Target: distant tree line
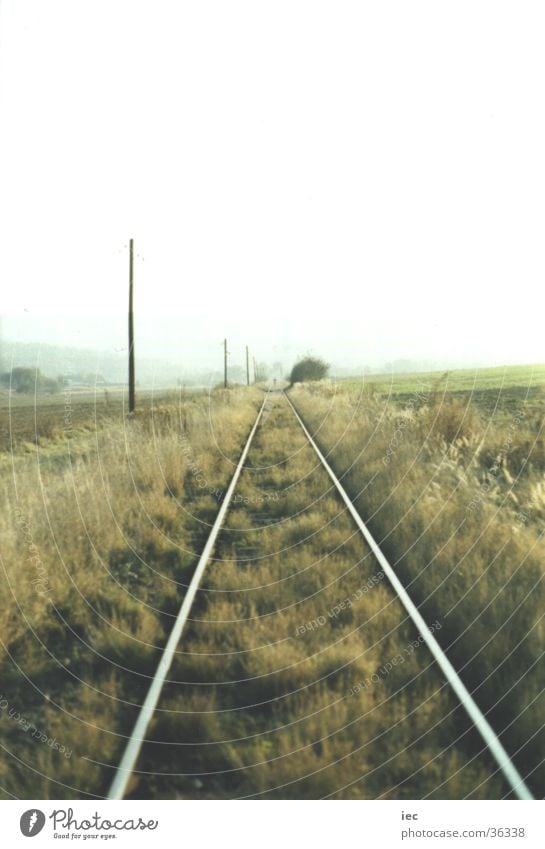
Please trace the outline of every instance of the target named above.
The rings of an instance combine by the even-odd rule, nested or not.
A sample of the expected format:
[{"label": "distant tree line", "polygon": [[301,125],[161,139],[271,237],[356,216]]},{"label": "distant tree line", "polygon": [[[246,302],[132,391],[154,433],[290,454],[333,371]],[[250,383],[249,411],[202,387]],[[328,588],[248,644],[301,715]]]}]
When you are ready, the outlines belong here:
[{"label": "distant tree line", "polygon": [[60,392],[63,384],[62,378],[56,379],[49,378],[43,374],[39,368],[19,367],[15,367],[9,372],[5,372],[0,375],[0,382],[3,387],[10,388],[18,393],[31,394],[36,392],[43,393],[56,393]]}]

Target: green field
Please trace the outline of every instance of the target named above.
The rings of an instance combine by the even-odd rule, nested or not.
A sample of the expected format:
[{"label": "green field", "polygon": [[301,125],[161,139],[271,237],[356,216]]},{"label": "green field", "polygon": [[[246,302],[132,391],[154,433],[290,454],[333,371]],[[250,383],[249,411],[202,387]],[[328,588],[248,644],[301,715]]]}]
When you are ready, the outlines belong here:
[{"label": "green field", "polygon": [[457,392],[462,391],[467,392],[489,390],[501,390],[516,387],[527,389],[537,389],[545,386],[545,364],[503,366],[484,368],[447,370],[426,372],[412,372],[404,374],[373,374],[341,381],[355,388],[364,384],[372,384],[376,391],[387,394],[408,393],[421,390],[424,385],[435,391]]},{"label": "green field", "polygon": [[456,397],[470,403],[482,413],[491,417],[505,412],[509,413],[522,404],[533,410],[541,409],[545,384],[545,365],[540,364],[501,366],[487,368],[424,372],[414,372],[403,374],[382,374],[370,375],[338,381],[338,386],[344,390],[360,389],[366,393],[402,404],[410,397],[416,396],[417,406],[430,402],[438,403],[443,398]]}]

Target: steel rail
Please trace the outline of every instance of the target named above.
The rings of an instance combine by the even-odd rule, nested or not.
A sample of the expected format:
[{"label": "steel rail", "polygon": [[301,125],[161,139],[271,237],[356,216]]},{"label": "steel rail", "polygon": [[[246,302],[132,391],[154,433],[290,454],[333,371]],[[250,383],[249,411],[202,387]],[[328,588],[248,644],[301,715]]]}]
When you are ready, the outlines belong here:
[{"label": "steel rail", "polygon": [[520,800],[530,800],[534,797],[507,753],[499,738],[462,681],[407,592],[356,509],[346,491],[316,444],[286,392],[283,393],[298,422],[336,488],[344,503],[386,575],[409,616],[418,630],[444,675],[481,736],[513,792]]},{"label": "steel rail", "polygon": [[189,615],[197,591],[205,569],[222,526],[233,494],[254,436],[260,421],[269,393],[267,392],[257,415],[214,523],[191,580],[168,640],[130,736],[110,787],[107,798],[111,800],[123,799],[142,747],[148,727],[156,708],[164,684]]}]

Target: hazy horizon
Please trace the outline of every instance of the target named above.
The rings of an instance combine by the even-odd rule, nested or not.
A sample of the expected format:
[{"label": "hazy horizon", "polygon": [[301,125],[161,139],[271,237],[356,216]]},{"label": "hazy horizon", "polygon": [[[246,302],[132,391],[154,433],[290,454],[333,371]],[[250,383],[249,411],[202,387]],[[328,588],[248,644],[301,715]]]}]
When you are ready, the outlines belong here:
[{"label": "hazy horizon", "polygon": [[[324,322],[318,339],[308,333],[302,337],[296,327],[285,324],[283,334],[275,336],[275,328],[255,321],[250,329],[241,322],[237,323],[206,319],[178,322],[172,317],[160,319],[161,344],[157,344],[153,330],[143,317],[136,325],[136,349],[137,361],[168,363],[185,374],[213,371],[221,372],[223,367],[223,338],[220,331],[228,326],[229,366],[245,366],[245,344],[249,345],[251,357],[268,364],[281,363],[284,371],[288,371],[296,360],[307,353],[324,358],[332,365],[331,372],[362,374],[368,370],[375,373],[407,370],[406,363],[418,370],[479,368],[483,367],[536,364],[541,360],[531,357],[532,349],[528,348],[529,358],[517,358],[515,350],[510,358],[502,357],[500,352],[470,351],[466,348],[442,347],[440,356],[425,347],[426,340],[421,340],[421,346],[403,349],[400,344],[388,346],[388,340],[374,340],[368,337],[359,339],[349,335],[350,323],[346,321],[341,334],[342,345],[337,336],[338,324],[333,328]],[[48,355],[48,348],[71,350],[97,358],[98,366],[102,358],[114,358],[124,363],[127,355],[126,317],[96,320],[57,316],[50,324],[45,319],[38,328],[30,316],[22,320],[3,315],[0,319],[2,366],[7,369],[12,357],[14,366],[20,364],[21,354],[29,346],[39,352],[42,347]],[[59,374],[63,371],[59,362]]]},{"label": "hazy horizon", "polygon": [[258,359],[292,359],[308,350],[348,368],[373,367],[396,359],[467,364],[533,363],[545,360],[541,329],[544,275],[545,122],[539,109],[545,61],[539,31],[528,31],[524,16],[497,5],[492,17],[477,4],[440,11],[434,3],[395,4],[395,9],[349,2],[340,6],[279,2],[268,10],[248,2],[197,4],[98,2],[89,7],[66,1],[0,4],[1,199],[0,204],[3,337],[109,351],[126,347],[128,239],[135,237],[136,355],[221,366],[221,342],[226,336],[234,352],[248,344]]}]

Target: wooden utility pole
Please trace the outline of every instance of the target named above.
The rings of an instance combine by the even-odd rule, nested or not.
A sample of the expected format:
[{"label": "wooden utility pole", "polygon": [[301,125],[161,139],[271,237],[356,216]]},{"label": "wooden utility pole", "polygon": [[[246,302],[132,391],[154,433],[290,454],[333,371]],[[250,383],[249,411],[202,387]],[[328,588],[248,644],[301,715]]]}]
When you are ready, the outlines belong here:
[{"label": "wooden utility pole", "polygon": [[227,339],[224,339],[224,388],[227,389],[228,383],[228,375],[227,360],[228,356],[227,343]]},{"label": "wooden utility pole", "polygon": [[129,413],[133,413],[135,409],[135,374],[134,351],[134,326],[133,303],[133,284],[134,262],[134,241],[131,237],[130,241],[129,262],[129,311],[128,316],[129,370]]},{"label": "wooden utility pole", "polygon": [[257,380],[257,371],[255,357],[252,357],[253,363],[254,382],[258,381]]},{"label": "wooden utility pole", "polygon": [[247,383],[248,387],[250,384],[250,378],[249,357],[249,350],[247,345],[246,348],[246,363]]}]

